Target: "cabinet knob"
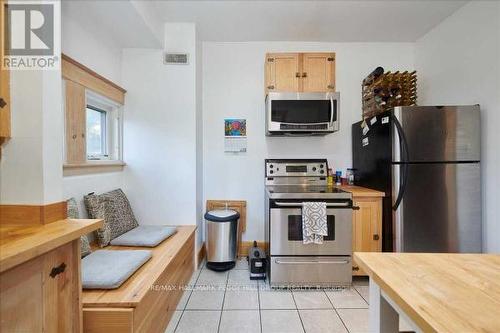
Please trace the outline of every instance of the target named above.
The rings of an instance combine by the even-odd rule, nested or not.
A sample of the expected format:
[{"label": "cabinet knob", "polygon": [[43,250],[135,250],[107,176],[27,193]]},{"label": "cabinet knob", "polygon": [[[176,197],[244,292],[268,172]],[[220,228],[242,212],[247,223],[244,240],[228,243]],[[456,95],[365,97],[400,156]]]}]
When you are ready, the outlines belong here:
[{"label": "cabinet knob", "polygon": [[298,72],[297,71],[295,76],[298,78],[300,78],[300,73]]},{"label": "cabinet knob", "polygon": [[373,240],[377,240],[376,241],[380,239],[379,235],[378,234],[374,234],[373,236]]},{"label": "cabinet knob", "polygon": [[352,269],[354,271],[359,271],[359,267],[357,266],[353,266]]},{"label": "cabinet knob", "polygon": [[303,78],[306,78],[307,77],[307,73],[305,72],[303,72],[302,75]]},{"label": "cabinet knob", "polygon": [[273,89],[276,87],[274,85],[270,85],[266,87],[269,89]]},{"label": "cabinet knob", "polygon": [[85,138],[85,133],[82,133],[81,136],[83,138]]},{"label": "cabinet knob", "polygon": [[330,89],[334,89],[334,85],[328,85],[327,88]]},{"label": "cabinet knob", "polygon": [[77,137],[77,135],[75,133],[72,137],[72,139],[76,139]]},{"label": "cabinet knob", "polygon": [[56,267],[52,268],[51,273],[49,274],[51,278],[55,278],[58,275],[64,272],[66,267],[66,264],[63,262],[62,264]]},{"label": "cabinet knob", "polygon": [[7,104],[3,98],[0,98],[0,108],[4,108]]}]

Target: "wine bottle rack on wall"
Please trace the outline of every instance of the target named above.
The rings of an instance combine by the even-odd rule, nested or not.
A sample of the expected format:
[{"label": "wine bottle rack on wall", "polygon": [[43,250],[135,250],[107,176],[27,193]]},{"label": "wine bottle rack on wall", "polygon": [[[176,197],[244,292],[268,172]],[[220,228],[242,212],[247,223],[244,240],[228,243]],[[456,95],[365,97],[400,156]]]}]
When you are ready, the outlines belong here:
[{"label": "wine bottle rack on wall", "polygon": [[406,71],[402,72],[397,71],[393,73],[384,71],[383,67],[378,67],[364,79],[362,85],[362,111],[364,119],[372,117],[393,107],[400,106],[409,106],[416,105],[417,93],[417,80],[416,71],[410,72]]}]

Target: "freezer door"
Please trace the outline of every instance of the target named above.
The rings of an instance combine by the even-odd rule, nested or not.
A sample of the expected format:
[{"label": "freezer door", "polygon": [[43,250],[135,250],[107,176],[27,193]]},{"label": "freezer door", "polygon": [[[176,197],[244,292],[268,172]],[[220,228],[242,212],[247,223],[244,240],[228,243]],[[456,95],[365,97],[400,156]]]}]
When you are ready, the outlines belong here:
[{"label": "freezer door", "polygon": [[[415,162],[446,161],[480,161],[480,112],[479,105],[471,106],[430,106],[398,107],[394,109],[394,114],[402,126],[408,146],[410,161]],[[400,162],[400,158],[396,148],[393,161]],[[397,145],[399,141],[395,140],[394,144]]]},{"label": "freezer door", "polygon": [[[407,184],[400,207],[394,212],[395,248],[397,252],[448,252],[477,253],[482,251],[482,244],[480,163],[463,163],[459,164],[445,163],[441,164],[408,164],[408,170]],[[393,165],[393,178],[395,185],[393,198],[397,197],[400,175],[405,165]]]}]

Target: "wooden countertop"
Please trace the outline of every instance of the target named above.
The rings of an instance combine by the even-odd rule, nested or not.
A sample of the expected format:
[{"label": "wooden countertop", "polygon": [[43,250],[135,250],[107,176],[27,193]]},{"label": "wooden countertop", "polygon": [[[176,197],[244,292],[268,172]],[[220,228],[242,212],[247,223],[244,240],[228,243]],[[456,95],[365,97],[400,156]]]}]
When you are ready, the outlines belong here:
[{"label": "wooden countertop", "polygon": [[342,185],[340,186],[335,186],[338,188],[351,193],[353,197],[384,197],[386,193],[367,188],[353,185]]},{"label": "wooden countertop", "polygon": [[78,220],[66,219],[47,224],[26,227],[0,226],[0,273],[58,247],[92,231],[102,226],[103,220],[99,219],[80,219]]},{"label": "wooden countertop", "polygon": [[361,267],[400,308],[425,332],[500,332],[500,255],[480,254],[435,254],[413,253],[382,253],[354,252],[354,258]]}]

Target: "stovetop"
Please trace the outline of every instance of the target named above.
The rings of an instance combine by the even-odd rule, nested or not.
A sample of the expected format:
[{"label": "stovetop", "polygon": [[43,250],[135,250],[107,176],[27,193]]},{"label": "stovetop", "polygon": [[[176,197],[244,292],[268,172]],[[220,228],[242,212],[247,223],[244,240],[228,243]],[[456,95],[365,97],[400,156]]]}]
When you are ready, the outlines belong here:
[{"label": "stovetop", "polygon": [[276,198],[305,199],[309,198],[328,199],[348,199],[352,198],[351,193],[347,192],[335,187],[329,186],[307,185],[267,185],[266,188],[267,195],[272,199]]}]

